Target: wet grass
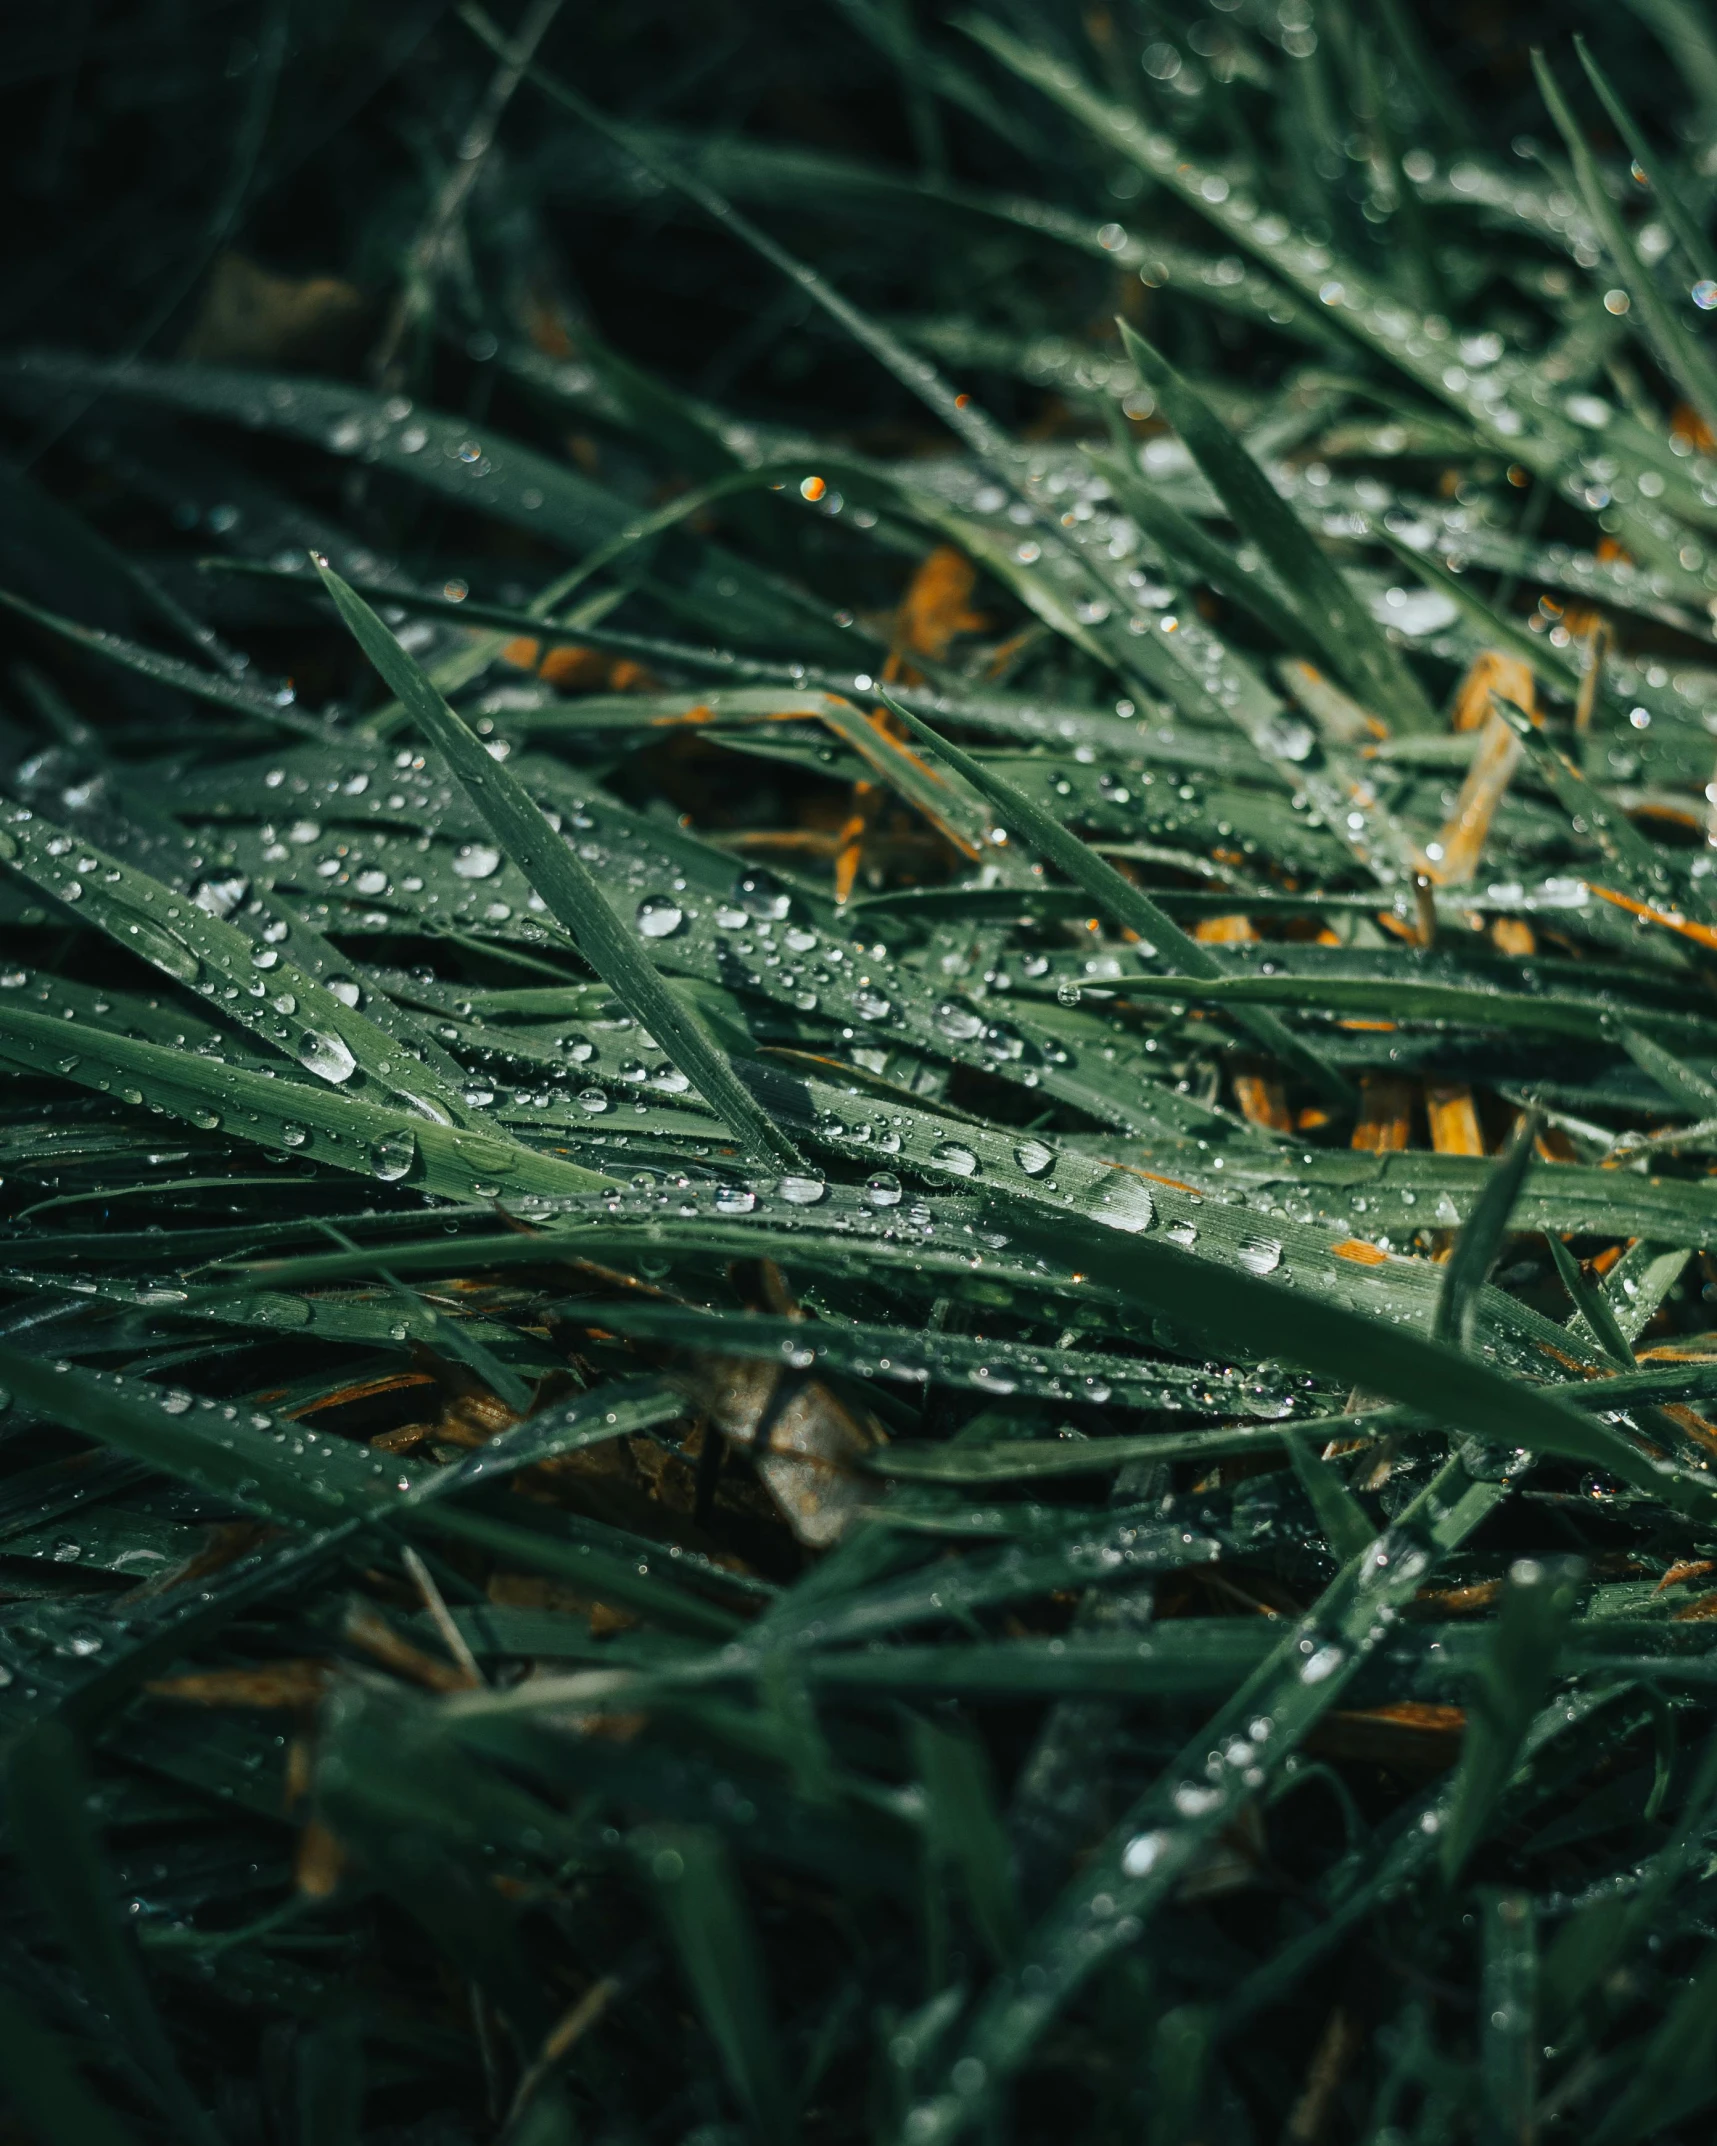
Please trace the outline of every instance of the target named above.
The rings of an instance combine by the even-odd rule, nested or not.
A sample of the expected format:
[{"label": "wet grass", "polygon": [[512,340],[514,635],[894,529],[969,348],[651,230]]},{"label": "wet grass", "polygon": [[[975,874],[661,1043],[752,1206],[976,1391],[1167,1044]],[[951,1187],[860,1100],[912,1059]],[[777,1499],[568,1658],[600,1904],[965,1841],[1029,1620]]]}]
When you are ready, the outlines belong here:
[{"label": "wet grass", "polygon": [[761,2146],[1144,2140],[1151,2146],[1674,2146],[1706,2135],[1717,1962],[1716,1491],[1717,981],[1717,380],[1708,333],[1717,38],[1684,0],[1554,24],[1542,55],[1389,8],[1182,6],[1139,19],[1018,6],[954,21],[853,0],[818,19],[682,17],[270,12],[189,53],[164,9],[44,31],[15,68],[32,318],[1,351],[0,1164],[0,2071],[19,2137],[89,2146]]}]

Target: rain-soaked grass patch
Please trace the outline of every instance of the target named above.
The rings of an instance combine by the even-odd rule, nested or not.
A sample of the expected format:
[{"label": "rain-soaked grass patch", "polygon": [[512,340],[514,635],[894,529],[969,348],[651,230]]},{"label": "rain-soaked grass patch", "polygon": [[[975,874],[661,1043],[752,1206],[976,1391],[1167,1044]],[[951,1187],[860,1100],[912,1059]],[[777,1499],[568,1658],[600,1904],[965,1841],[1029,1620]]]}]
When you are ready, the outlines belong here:
[{"label": "rain-soaked grass patch", "polygon": [[[1690,0],[1597,15],[1533,63],[1454,45],[1406,10],[1181,1],[1141,18],[1023,6],[952,20],[854,2],[813,23],[615,15],[597,54],[556,8],[251,28],[205,82],[161,10],[76,60],[34,164],[43,267],[70,216],[113,284],[61,282],[55,334],[0,350],[5,668],[0,694],[0,1746],[4,1823],[0,2084],[42,2146],[952,2146],[1458,2146],[1677,2146],[1709,2131],[1717,1869],[1717,1269],[1717,376],[1709,336],[1717,39]],[[177,266],[126,312],[132,227],[96,198],[80,126],[125,89],[215,161],[152,164]]]}]

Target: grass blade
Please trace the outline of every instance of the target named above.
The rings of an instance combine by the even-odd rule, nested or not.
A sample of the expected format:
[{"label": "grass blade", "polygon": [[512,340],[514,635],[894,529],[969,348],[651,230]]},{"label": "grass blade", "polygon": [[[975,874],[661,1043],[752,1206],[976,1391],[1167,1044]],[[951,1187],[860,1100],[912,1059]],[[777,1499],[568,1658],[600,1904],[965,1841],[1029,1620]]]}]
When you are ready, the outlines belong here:
[{"label": "grass blade", "polygon": [[317,569],[343,620],[381,676],[452,770],[500,843],[603,978],[750,1151],[790,1165],[800,1162],[796,1150],[741,1084],[730,1062],[687,1004],[670,990],[610,904],[592,873],[554,831],[514,776],[492,756],[435,689],[369,606],[321,562]]},{"label": "grass blade", "polygon": [[[1030,848],[1061,870],[1124,930],[1135,932],[1158,957],[1171,958],[1190,976],[1221,977],[1222,967],[1199,943],[1189,938],[1146,894],[996,772],[954,746],[902,704],[885,695],[897,716],[1003,816]],[[1255,1038],[1333,1100],[1344,1104],[1352,1094],[1347,1082],[1272,1015],[1251,1012],[1243,1023]]]},{"label": "grass blade", "polygon": [[220,2135],[185,2083],[151,1997],[134,1948],[119,1921],[88,1814],[92,1790],[78,1748],[65,1726],[50,1720],[13,1745],[6,1764],[6,1805],[10,1832],[63,1942],[102,2008],[151,2080],[177,2135],[200,2146],[220,2146]]},{"label": "grass blade", "polygon": [[762,1961],[746,1902],[725,1847],[717,1835],[701,1827],[659,1831],[639,1844],[654,1894],[679,1956],[688,1985],[713,2040],[730,2088],[764,2146],[788,2146],[797,2128],[764,1983]]},{"label": "grass blade", "polygon": [[1221,499],[1244,538],[1259,545],[1292,600],[1301,625],[1352,690],[1392,728],[1403,733],[1434,729],[1434,713],[1408,666],[1371,618],[1362,598],[1323,554],[1313,536],[1197,390],[1128,323],[1119,322],[1124,346],[1160,407]]},{"label": "grass blade", "polygon": [[1538,1130],[1537,1121],[1528,1115],[1517,1127],[1503,1156],[1497,1161],[1474,1208],[1464,1224],[1445,1269],[1434,1330],[1438,1338],[1470,1350],[1473,1341],[1479,1295],[1497,1259],[1519,1195],[1533,1161]]}]

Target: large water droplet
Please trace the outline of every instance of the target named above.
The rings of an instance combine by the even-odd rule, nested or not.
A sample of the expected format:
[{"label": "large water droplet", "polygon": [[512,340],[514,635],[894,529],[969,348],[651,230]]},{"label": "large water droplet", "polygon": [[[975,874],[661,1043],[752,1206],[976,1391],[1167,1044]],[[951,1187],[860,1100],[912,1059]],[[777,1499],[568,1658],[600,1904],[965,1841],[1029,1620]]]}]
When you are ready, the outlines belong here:
[{"label": "large water droplet", "polygon": [[322,1031],[306,1030],[299,1040],[298,1054],[301,1064],[318,1077],[333,1084],[339,1084],[348,1080],[356,1069],[356,1059],[342,1038]]},{"label": "large water droplet", "polygon": [[1159,1860],[1172,1837],[1167,1832],[1159,1830],[1134,1836],[1128,1843],[1123,1853],[1122,1866],[1126,1875],[1136,1878],[1145,1877]]},{"label": "large water droplet", "polygon": [[749,1213],[755,1209],[757,1203],[755,1194],[748,1188],[740,1186],[722,1186],[717,1191],[714,1198],[716,1212],[733,1215]]},{"label": "large water droplet", "polygon": [[1259,1276],[1268,1275],[1277,1269],[1281,1262],[1282,1248],[1278,1242],[1266,1239],[1250,1239],[1242,1242],[1237,1253],[1238,1262],[1246,1271]]},{"label": "large water droplet", "polygon": [[373,1174],[383,1181],[392,1182],[405,1178],[412,1168],[418,1153],[416,1138],[409,1130],[401,1130],[385,1136],[370,1148],[370,1163]]},{"label": "large water droplet", "polygon": [[818,1203],[827,1195],[827,1186],[824,1180],[803,1175],[787,1175],[779,1181],[776,1189],[780,1197],[789,1204],[800,1206],[810,1206]]},{"label": "large water droplet", "polygon": [[749,873],[739,883],[739,899],[744,911],[753,918],[764,921],[783,920],[789,913],[792,897],[766,872]]},{"label": "large water droplet", "polygon": [[290,1148],[296,1149],[305,1146],[310,1138],[310,1133],[303,1125],[293,1122],[282,1124],[280,1135],[283,1144]]},{"label": "large water droplet", "polygon": [[1015,1150],[1015,1161],[1024,1174],[1034,1178],[1043,1175],[1051,1168],[1055,1159],[1053,1150],[1044,1143],[1033,1138],[1020,1143]]},{"label": "large water droplet", "polygon": [[499,851],[490,846],[481,844],[466,844],[459,848],[452,861],[452,870],[462,878],[474,881],[486,879],[494,874],[502,861]]},{"label": "large water droplet", "polygon": [[684,922],[684,913],[678,903],[668,896],[650,896],[639,902],[636,914],[636,923],[639,934],[650,939],[664,939],[678,930]]},{"label": "large water droplet", "polygon": [[871,1205],[880,1209],[890,1208],[899,1204],[903,1196],[901,1183],[898,1177],[889,1171],[873,1175],[868,1179],[865,1188],[866,1197]]},{"label": "large water droplet", "polygon": [[931,1160],[945,1170],[963,1177],[975,1177],[979,1171],[979,1159],[971,1149],[958,1142],[944,1140],[932,1150]]}]

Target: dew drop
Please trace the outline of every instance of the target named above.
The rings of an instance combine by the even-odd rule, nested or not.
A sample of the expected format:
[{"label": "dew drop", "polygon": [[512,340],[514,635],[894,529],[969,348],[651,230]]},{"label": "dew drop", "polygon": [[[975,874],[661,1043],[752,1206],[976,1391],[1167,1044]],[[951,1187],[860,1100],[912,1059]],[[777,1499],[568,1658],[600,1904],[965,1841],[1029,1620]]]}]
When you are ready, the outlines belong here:
[{"label": "dew drop", "polygon": [[333,1084],[340,1084],[348,1080],[356,1069],[356,1058],[342,1039],[322,1031],[306,1030],[300,1038],[298,1052],[299,1061],[306,1069],[320,1078]]},{"label": "dew drop", "polygon": [[636,913],[636,925],[640,934],[649,939],[665,939],[677,931],[684,922],[684,913],[678,903],[668,896],[649,896],[639,903]]},{"label": "dew drop", "polygon": [[975,1177],[979,1172],[979,1159],[971,1149],[958,1142],[943,1141],[932,1150],[931,1160],[945,1170],[962,1177]]},{"label": "dew drop", "polygon": [[412,1169],[418,1153],[415,1135],[407,1129],[386,1135],[370,1148],[370,1162],[372,1173],[383,1181],[392,1182],[405,1178]]}]

